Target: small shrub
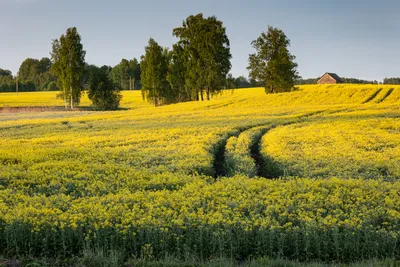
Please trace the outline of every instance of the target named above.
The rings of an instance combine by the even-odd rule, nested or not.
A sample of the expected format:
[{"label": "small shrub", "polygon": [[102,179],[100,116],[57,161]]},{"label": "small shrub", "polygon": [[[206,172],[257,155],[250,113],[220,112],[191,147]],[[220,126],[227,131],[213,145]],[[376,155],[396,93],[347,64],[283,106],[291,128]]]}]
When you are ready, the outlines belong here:
[{"label": "small shrub", "polygon": [[92,68],[89,79],[89,87],[88,96],[90,100],[92,100],[94,107],[99,110],[114,110],[118,109],[122,96],[120,92],[117,88],[113,83],[109,77],[109,72],[107,67],[104,66],[100,68]]}]

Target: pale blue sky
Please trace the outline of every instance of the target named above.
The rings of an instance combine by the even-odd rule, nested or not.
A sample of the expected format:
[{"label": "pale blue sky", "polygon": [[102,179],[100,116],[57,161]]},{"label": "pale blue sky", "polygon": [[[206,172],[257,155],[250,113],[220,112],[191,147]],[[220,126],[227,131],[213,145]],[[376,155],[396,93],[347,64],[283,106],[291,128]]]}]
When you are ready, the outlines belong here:
[{"label": "pale blue sky", "polygon": [[51,40],[59,37],[68,27],[76,26],[81,35],[84,48],[87,52],[86,61],[98,65],[115,65],[123,58],[140,58],[149,37],[153,37],[162,46],[171,46],[176,40],[172,35],[172,29],[181,25],[182,21],[189,15],[201,12],[208,16],[214,15],[224,22],[231,42],[232,64],[232,75],[249,75],[246,69],[248,56],[253,50],[250,43],[260,35],[270,25],[283,29],[291,41],[291,52],[297,56],[298,69],[302,77],[317,77],[328,71],[336,72],[339,76],[381,80],[385,77],[400,76],[400,1],[396,0],[272,0],[204,0],[200,1],[184,0],[149,0],[145,1],[125,0],[0,0],[0,68],[10,69],[14,74],[18,69],[20,64],[26,57],[39,58],[49,56]]}]

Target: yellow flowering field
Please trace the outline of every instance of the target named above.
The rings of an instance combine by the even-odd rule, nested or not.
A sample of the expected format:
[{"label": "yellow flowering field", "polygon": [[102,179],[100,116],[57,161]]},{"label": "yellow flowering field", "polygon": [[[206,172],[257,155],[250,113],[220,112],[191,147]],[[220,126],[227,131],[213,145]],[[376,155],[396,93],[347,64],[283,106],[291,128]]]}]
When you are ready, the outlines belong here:
[{"label": "yellow flowering field", "polygon": [[[345,262],[376,258],[400,258],[400,108],[400,87],[381,85],[305,85],[290,93],[266,95],[263,88],[228,90],[208,101],[182,103],[155,108],[143,101],[139,91],[123,91],[122,110],[99,112],[89,110],[0,113],[0,254],[66,257],[81,254],[83,249],[90,247],[121,251],[126,257],[139,256],[150,251],[154,259],[170,255],[180,258],[188,256],[205,260],[222,257],[240,260],[262,257],[282,257],[303,261],[311,260]],[[0,107],[62,106],[62,101],[56,98],[56,91],[39,93],[0,94]],[[80,106],[88,106],[89,101],[84,97]]]},{"label": "yellow flowering field", "polygon": [[360,115],[360,118],[347,118],[347,119],[331,117],[325,120],[306,123],[283,126],[274,129],[264,136],[262,141],[263,153],[277,164],[283,174],[291,176],[312,177],[323,177],[328,178],[334,176],[344,178],[362,178],[375,179],[379,177],[400,179],[400,119],[396,117],[364,118]]}]

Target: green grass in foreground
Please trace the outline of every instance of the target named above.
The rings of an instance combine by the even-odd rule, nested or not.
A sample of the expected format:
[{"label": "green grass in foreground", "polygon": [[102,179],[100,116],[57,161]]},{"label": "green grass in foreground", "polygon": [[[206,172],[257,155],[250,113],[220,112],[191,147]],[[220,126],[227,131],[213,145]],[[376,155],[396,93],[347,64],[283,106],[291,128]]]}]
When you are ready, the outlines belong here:
[{"label": "green grass in foreground", "polygon": [[123,254],[113,251],[109,252],[105,252],[101,250],[97,251],[86,250],[81,257],[58,259],[43,258],[43,259],[25,257],[17,260],[8,260],[0,256],[0,267],[31,267],[35,266],[48,267],[65,267],[69,266],[86,267],[265,267],[352,267],[400,267],[400,262],[392,259],[383,260],[373,260],[347,264],[323,263],[302,263],[280,259],[273,259],[263,258],[242,262],[232,261],[228,259],[216,259],[203,262],[199,262],[194,259],[190,260],[182,261],[167,256],[164,260],[157,261],[152,259],[149,255],[143,255],[138,259],[131,259],[125,260],[120,256]]}]

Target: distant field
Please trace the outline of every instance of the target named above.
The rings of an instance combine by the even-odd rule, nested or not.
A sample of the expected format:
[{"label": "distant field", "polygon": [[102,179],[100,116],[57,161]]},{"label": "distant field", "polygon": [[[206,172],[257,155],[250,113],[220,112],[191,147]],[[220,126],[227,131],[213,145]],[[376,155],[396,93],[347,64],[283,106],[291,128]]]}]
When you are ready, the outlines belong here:
[{"label": "distant field", "polygon": [[[352,104],[360,104],[364,103],[375,104],[377,103],[390,104],[400,103],[400,85],[364,85],[342,84],[340,85],[304,85],[298,86],[299,90],[290,94],[281,94],[265,95],[263,89],[259,88],[253,88],[251,97],[249,97],[249,101],[253,100],[255,96],[263,96],[263,100],[273,105],[296,105],[313,104],[317,105]],[[14,93],[0,93],[0,108],[6,106],[16,107],[19,106],[64,106],[62,98],[56,98],[58,92],[50,91],[52,92],[23,92],[18,94]],[[140,91],[123,91],[122,107],[127,108],[140,106],[144,105]],[[248,89],[237,89],[234,94],[235,98],[244,94],[248,95]],[[89,106],[90,102],[85,93],[81,101],[81,106]],[[232,90],[226,90],[224,95],[228,95],[232,94]],[[213,99],[220,100],[220,96]]]},{"label": "distant field", "polygon": [[[51,106],[49,107],[57,106],[64,107],[63,98],[56,98],[59,92],[53,91],[47,92],[23,92],[18,94],[14,93],[0,93],[0,108],[8,106],[13,107],[36,106]],[[123,101],[124,107],[129,106],[133,102],[137,103],[141,102],[141,96],[140,91],[124,91],[123,93],[125,97]],[[89,106],[91,102],[90,101],[87,96],[87,94],[83,94],[80,105],[83,106]]]},{"label": "distant field", "polygon": [[[372,85],[309,85],[290,93],[266,95],[262,88],[227,90],[210,101],[182,103],[154,108],[142,100],[140,91],[123,91],[122,110],[110,112],[70,111],[0,114],[0,252],[10,255],[63,256],[80,255],[87,247],[120,252],[122,258],[145,255],[151,259],[163,259],[166,255],[181,259],[191,258],[208,260],[220,257],[240,261],[265,257],[294,259],[299,261],[350,262],[372,259],[400,258],[400,86]],[[55,98],[56,92],[0,94],[0,106],[63,106],[62,100]],[[80,105],[89,106],[86,95]]]}]

